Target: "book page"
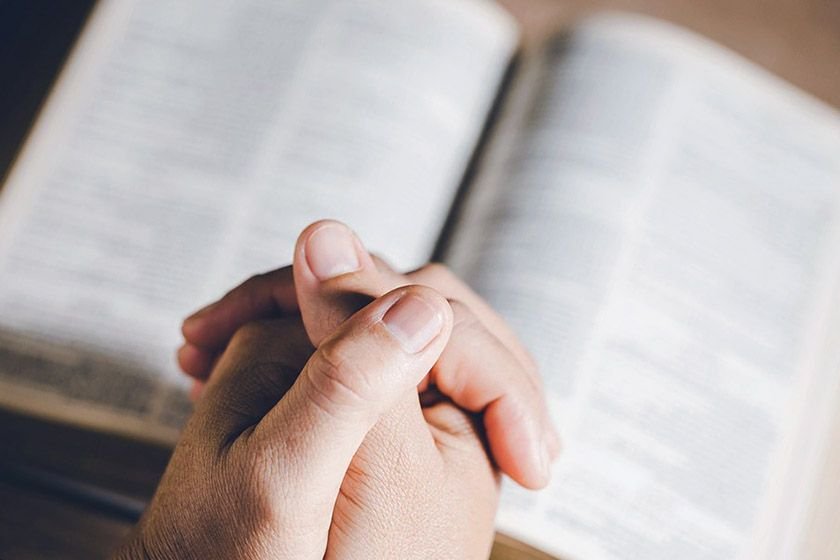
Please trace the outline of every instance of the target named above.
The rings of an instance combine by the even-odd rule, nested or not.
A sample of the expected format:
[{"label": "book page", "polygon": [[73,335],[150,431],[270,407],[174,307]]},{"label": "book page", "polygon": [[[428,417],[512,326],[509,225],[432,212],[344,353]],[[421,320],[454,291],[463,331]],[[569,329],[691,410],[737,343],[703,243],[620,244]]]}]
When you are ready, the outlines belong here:
[{"label": "book page", "polygon": [[827,560],[840,557],[840,517],[837,509],[840,502],[840,485],[837,474],[840,470],[840,398],[835,394],[834,415],[831,424],[834,430],[829,436],[830,448],[818,465],[822,470],[816,481],[815,497],[803,523],[803,528],[796,543],[799,547],[799,558]]},{"label": "book page", "polygon": [[173,361],[182,317],[249,276],[289,263],[297,233],[313,220],[329,217],[347,221],[373,249],[400,266],[416,266],[429,258],[518,38],[514,23],[493,4],[477,0],[330,1],[326,0],[167,1],[100,1],[0,198],[0,401],[2,405],[150,438],[172,439],[189,408]]},{"label": "book page", "polygon": [[554,468],[552,485],[541,494],[506,487],[498,528],[565,559],[714,559],[797,558],[799,532],[826,447],[827,428],[840,377],[837,298],[840,293],[840,119],[838,113],[706,41],[650,20],[614,15],[590,21],[546,51],[530,105],[517,134],[499,141],[482,180],[466,202],[447,261],[514,325],[541,365],[553,413],[563,433],[564,450]]}]

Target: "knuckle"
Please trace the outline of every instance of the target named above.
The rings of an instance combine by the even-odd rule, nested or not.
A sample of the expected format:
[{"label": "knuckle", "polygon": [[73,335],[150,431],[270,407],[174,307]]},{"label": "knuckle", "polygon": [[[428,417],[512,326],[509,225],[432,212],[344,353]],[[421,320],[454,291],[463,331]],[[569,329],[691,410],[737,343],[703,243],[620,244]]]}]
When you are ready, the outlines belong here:
[{"label": "knuckle", "polygon": [[225,354],[238,361],[247,362],[274,360],[286,356],[288,362],[300,362],[300,356],[309,346],[301,341],[299,336],[295,333],[295,327],[283,321],[272,320],[248,322],[236,330],[233,335],[225,350]]},{"label": "knuckle", "polygon": [[[222,372],[237,383],[244,381],[258,388],[260,393],[266,392],[271,395],[284,394],[295,380],[308,359],[312,355],[313,349],[301,326],[285,321],[266,321],[249,323],[241,327],[236,331],[224,353]],[[247,392],[247,387],[238,387],[237,393]]]},{"label": "knuckle", "polygon": [[297,379],[300,369],[284,360],[276,361],[250,361],[239,363],[227,376],[238,386],[236,391],[230,391],[229,397],[220,403],[218,406],[242,417],[251,418],[258,420],[278,401],[287,393]]},{"label": "knuckle", "polygon": [[268,337],[269,328],[264,323],[258,322],[250,322],[238,328],[231,339],[229,346],[236,349],[250,348],[263,343]]},{"label": "knuckle", "polygon": [[239,287],[242,288],[252,288],[262,283],[264,279],[267,275],[266,273],[261,273],[252,276],[246,279]]},{"label": "knuckle", "polygon": [[319,349],[316,360],[312,361],[312,366],[308,371],[318,404],[330,411],[350,407],[369,400],[370,388],[364,372],[359,367],[356,360],[351,359],[346,342],[339,340],[323,344]]},{"label": "knuckle", "polygon": [[260,294],[263,290],[263,286],[270,278],[268,273],[262,273],[251,277],[243,283],[238,293],[243,305],[249,309],[258,309],[260,298]]},{"label": "knuckle", "polygon": [[258,287],[261,282],[261,278],[264,274],[258,274],[250,277],[226,293],[223,299],[229,300],[243,298],[247,297]]}]

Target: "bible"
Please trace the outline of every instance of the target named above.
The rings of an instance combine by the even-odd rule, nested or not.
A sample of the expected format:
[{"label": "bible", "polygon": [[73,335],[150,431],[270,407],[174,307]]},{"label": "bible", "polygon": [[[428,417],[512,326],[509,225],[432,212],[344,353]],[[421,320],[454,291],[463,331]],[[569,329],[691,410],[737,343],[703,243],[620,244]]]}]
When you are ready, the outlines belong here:
[{"label": "bible", "polygon": [[537,48],[520,49],[516,22],[497,5],[479,0],[182,2],[98,2],[0,191],[0,406],[19,414],[171,446],[190,411],[185,380],[173,362],[182,317],[247,277],[288,263],[296,235],[308,222],[328,216],[348,223],[369,248],[405,270],[437,258],[448,264],[511,323],[537,360],[564,445],[549,488],[536,494],[504,483],[499,532],[561,559],[835,558],[838,553],[840,438],[840,113],[719,46],[665,22],[619,13],[595,15]]}]

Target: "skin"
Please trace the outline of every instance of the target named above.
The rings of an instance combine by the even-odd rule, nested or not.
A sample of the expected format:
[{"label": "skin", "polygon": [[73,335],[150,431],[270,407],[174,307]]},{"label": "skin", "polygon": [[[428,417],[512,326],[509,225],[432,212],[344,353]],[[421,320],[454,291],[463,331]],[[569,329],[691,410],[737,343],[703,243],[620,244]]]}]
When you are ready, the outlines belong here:
[{"label": "skin", "polygon": [[[421,391],[431,384],[460,407],[471,412],[482,413],[492,457],[503,473],[526,488],[537,489],[544,487],[550,480],[550,464],[560,452],[559,438],[550,420],[537,367],[527,351],[502,318],[465,284],[441,264],[432,264],[405,275],[396,272],[383,261],[370,255],[351,231],[339,222],[324,219],[307,227],[297,241],[293,265],[253,277],[186,320],[183,327],[186,343],[179,352],[179,363],[184,371],[198,380],[194,393],[198,394],[215,361],[237,328],[253,320],[301,313],[314,344],[362,303],[397,287],[412,284],[427,285],[448,298],[455,314],[455,335],[430,373],[418,386]],[[360,269],[323,281],[317,280],[306,258],[306,243],[314,233],[323,228],[341,228],[351,237]]]},{"label": "skin", "polygon": [[[178,355],[183,368],[208,383],[155,497],[131,539],[118,552],[116,558],[487,558],[498,497],[498,471],[486,452],[483,429],[495,428],[498,449],[514,454],[534,447],[504,448],[504,440],[525,435],[543,442],[547,414],[539,408],[529,420],[517,415],[515,425],[529,430],[507,431],[490,420],[490,407],[508,398],[497,419],[539,393],[529,359],[501,321],[480,302],[448,301],[431,288],[416,285],[387,289],[406,280],[375,261],[356,242],[361,268],[324,281],[311,272],[306,255],[307,240],[324,222],[306,228],[298,243],[293,273],[286,269],[251,279],[183,325],[188,344]],[[407,297],[417,298],[434,311],[440,325],[429,344],[407,350],[405,340],[387,326],[388,310]],[[495,373],[506,372],[501,395],[490,378],[491,365]],[[419,271],[440,284],[442,268]],[[526,468],[517,473],[527,480],[530,475]]]}]

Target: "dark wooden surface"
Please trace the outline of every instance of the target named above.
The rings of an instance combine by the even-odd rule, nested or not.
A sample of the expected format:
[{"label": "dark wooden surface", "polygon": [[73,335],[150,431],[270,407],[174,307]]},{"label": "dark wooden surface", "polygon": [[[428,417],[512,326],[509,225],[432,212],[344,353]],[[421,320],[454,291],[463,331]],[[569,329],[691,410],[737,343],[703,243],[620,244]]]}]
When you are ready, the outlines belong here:
[{"label": "dark wooden surface", "polygon": [[[97,434],[0,410],[0,560],[90,559],[104,558],[127,536],[136,519],[136,509],[150,498],[169,457],[169,449],[109,435]],[[494,546],[491,560],[551,560],[551,556],[500,535]],[[92,487],[107,491],[104,495],[89,495]]]},{"label": "dark wooden surface", "polygon": [[97,433],[66,425],[52,423],[6,411],[0,409],[0,476],[13,465],[23,466],[62,478],[73,479],[85,484],[98,485],[135,499],[144,499],[152,494],[171,452],[166,448],[106,434]]},{"label": "dark wooden surface", "polygon": [[166,448],[44,421],[0,410],[0,559],[102,559],[128,532],[136,520],[137,512],[152,494],[170,454]]},{"label": "dark wooden surface", "polygon": [[581,17],[602,10],[621,10],[646,14],[674,22],[711,38],[836,107],[840,107],[840,1],[836,0],[498,0],[517,15],[526,30],[529,41],[538,42],[557,30],[568,26]]},{"label": "dark wooden surface", "polygon": [[[106,498],[88,501],[61,481],[72,480],[109,489],[136,501],[149,497],[168,457],[167,449],[51,424],[0,411],[0,560],[103,558],[129,530],[132,522],[131,510]],[[710,36],[836,106],[840,106],[840,0],[502,0],[523,23],[529,42],[536,42],[590,12],[605,8],[619,8],[653,14],[682,24]],[[43,0],[0,0],[0,77],[0,176],[5,173],[50,85],[92,1],[50,2]],[[508,540],[500,539],[494,551],[495,559],[537,558]]]},{"label": "dark wooden surface", "polygon": [[72,500],[65,499],[29,486],[9,482],[0,477],[0,556],[3,560],[34,559],[88,559],[103,558],[130,530],[131,524],[122,519]]}]

